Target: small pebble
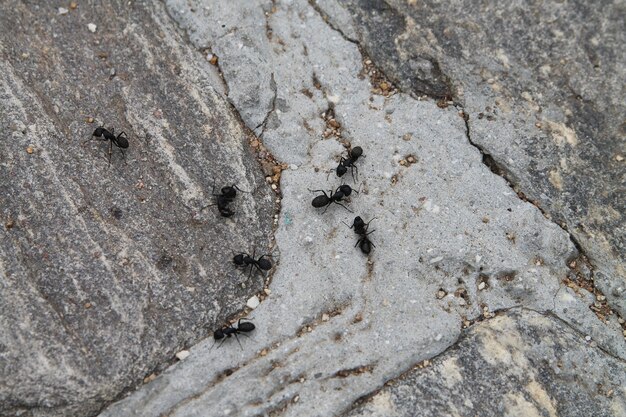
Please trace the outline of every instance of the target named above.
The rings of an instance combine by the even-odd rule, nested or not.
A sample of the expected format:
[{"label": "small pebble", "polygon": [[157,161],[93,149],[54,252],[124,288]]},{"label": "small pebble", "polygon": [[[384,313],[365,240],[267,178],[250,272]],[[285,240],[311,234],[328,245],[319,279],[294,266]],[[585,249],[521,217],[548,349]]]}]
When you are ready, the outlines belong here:
[{"label": "small pebble", "polygon": [[61,7],[59,7],[58,10],[58,14],[60,15],[64,15],[68,13],[69,11],[68,9]]},{"label": "small pebble", "polygon": [[181,361],[187,358],[190,354],[190,352],[186,350],[183,350],[179,352],[174,355]]},{"label": "small pebble", "polygon": [[260,356],[266,356],[268,352],[266,349],[264,349],[260,352]]},{"label": "small pebble", "polygon": [[486,284],[484,283],[486,282],[480,282],[478,286],[479,291],[480,290],[483,290],[484,289]]},{"label": "small pebble", "polygon": [[591,341],[591,336],[587,335],[586,337],[585,335],[585,339],[587,342]]},{"label": "small pebble", "polygon": [[78,5],[77,3],[72,1],[70,4],[70,9],[74,10],[75,9],[79,6]]},{"label": "small pebble", "polygon": [[606,300],[606,297],[602,295],[597,295],[597,299],[598,301],[602,301]]},{"label": "small pebble", "polygon": [[97,25],[93,24],[94,23],[90,23],[87,25],[90,32],[95,33],[97,28]]},{"label": "small pebble", "polygon": [[248,308],[255,309],[260,304],[260,300],[259,300],[258,296],[255,295],[248,300],[246,304]]},{"label": "small pebble", "polygon": [[616,154],[615,159],[620,162],[624,160],[624,157],[621,155],[617,155]]},{"label": "small pebble", "polygon": [[269,296],[271,294],[271,290],[269,288],[265,288],[264,291],[267,296]]},{"label": "small pebble", "polygon": [[446,292],[442,290],[439,290],[437,293],[437,298],[440,299],[441,299],[446,296]]},{"label": "small pebble", "polygon": [[322,321],[326,322],[329,321],[330,317],[328,314],[324,313],[323,315],[322,313]]},{"label": "small pebble", "polygon": [[110,76],[112,77],[116,75],[116,71],[115,68],[111,68],[110,71]]},{"label": "small pebble", "polygon": [[298,169],[298,165],[292,164],[288,167],[292,170],[296,170]]}]

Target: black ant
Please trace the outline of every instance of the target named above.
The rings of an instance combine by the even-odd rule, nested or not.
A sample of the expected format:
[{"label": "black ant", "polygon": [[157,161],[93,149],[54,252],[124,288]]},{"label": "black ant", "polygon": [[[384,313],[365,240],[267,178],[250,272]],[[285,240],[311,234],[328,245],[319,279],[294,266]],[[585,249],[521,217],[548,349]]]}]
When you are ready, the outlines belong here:
[{"label": "black ant", "polygon": [[358,168],[355,164],[360,157],[363,156],[363,149],[359,146],[357,146],[348,151],[348,158],[341,157],[339,164],[336,169],[336,173],[338,177],[342,177],[346,173],[349,167],[351,170],[351,174],[354,182],[354,171],[356,171],[358,179]]},{"label": "black ant", "polygon": [[214,179],[212,190],[212,195],[216,197],[216,203],[205,206],[200,209],[201,211],[208,207],[212,206],[217,205],[219,213],[224,217],[230,217],[235,213],[228,206],[235,198],[238,190],[244,192],[235,185],[221,187],[221,194],[215,193],[215,181]]},{"label": "black ant", "polygon": [[124,132],[119,133],[116,137],[114,134],[114,127],[110,131],[102,126],[96,128],[90,138],[83,143],[83,145],[90,141],[95,137],[99,139],[96,140],[106,140],[110,141],[109,158],[109,164],[110,166],[112,151],[112,146],[115,144],[120,150],[125,159],[124,151],[123,153],[122,149],[126,149],[130,146],[127,138],[127,134]]},{"label": "black ant", "polygon": [[[376,218],[373,218],[368,222],[366,224],[360,216],[356,216],[350,229],[354,228],[355,233],[360,236],[360,238],[355,245],[355,248],[358,244],[363,254],[370,254],[372,247],[376,246],[371,242],[367,236],[375,231],[368,232],[369,224]],[[344,221],[344,224],[348,225]]]},{"label": "black ant", "polygon": [[255,259],[255,252],[254,250],[252,256],[246,253],[240,253],[233,256],[233,262],[236,266],[241,267],[250,267],[249,277],[250,277],[254,267],[262,273],[269,271],[272,267],[272,262],[267,258],[272,256],[270,255],[263,255],[257,259]]},{"label": "black ant", "polygon": [[324,195],[319,195],[315,197],[312,201],[312,206],[316,208],[320,208],[326,206],[325,210],[321,213],[323,214],[332,203],[338,204],[350,212],[353,212],[351,210],[339,202],[345,197],[350,196],[353,191],[358,194],[357,190],[354,190],[348,185],[345,184],[338,186],[334,193],[330,189],[328,194],[323,190],[309,190],[312,192],[322,192]]},{"label": "black ant", "polygon": [[242,323],[241,321],[246,319],[239,319],[237,323],[237,327],[230,325],[226,325],[221,328],[217,330],[213,334],[215,341],[223,339],[221,343],[218,346],[218,348],[229,338],[234,335],[241,349],[242,347],[237,335],[240,334],[246,336],[248,336],[243,333],[247,333],[252,331],[255,329],[255,325],[248,321]]}]

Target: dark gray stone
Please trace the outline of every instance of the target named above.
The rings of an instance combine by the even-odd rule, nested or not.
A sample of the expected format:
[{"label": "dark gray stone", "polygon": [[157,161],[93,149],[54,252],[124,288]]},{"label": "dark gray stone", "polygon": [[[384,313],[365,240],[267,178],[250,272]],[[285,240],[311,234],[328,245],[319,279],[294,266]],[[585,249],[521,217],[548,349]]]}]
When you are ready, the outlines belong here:
[{"label": "dark gray stone", "polygon": [[345,417],[458,416],[582,416],[617,416],[626,414],[626,396],[623,389],[626,383],[626,366],[624,362],[592,347],[560,320],[526,310],[504,314],[466,330],[456,345],[421,368],[417,367],[393,381],[346,413]]},{"label": "dark gray stone", "polygon": [[625,102],[626,56],[621,52],[626,41],[626,9],[622,1],[584,2],[463,1],[459,2],[376,0],[352,0],[343,3],[353,15],[361,44],[375,62],[403,91],[440,98],[450,95],[461,105],[468,116],[468,136],[487,156],[486,161],[513,183],[515,188],[540,207],[556,222],[567,228],[591,259],[596,271],[596,284],[622,315],[626,314],[626,229],[623,215],[626,211],[626,195]]},{"label": "dark gray stone", "polygon": [[[223,95],[213,88],[221,88],[216,70],[198,51],[188,48],[160,4],[135,2],[91,5],[85,2],[63,15],[50,3],[9,1],[0,7],[0,152],[0,414],[43,416],[93,415],[108,402],[172,359],[176,352],[206,336],[215,325],[244,306],[246,299],[264,286],[260,278],[247,279],[231,267],[231,250],[268,246],[274,200],[248,144],[248,135]],[[237,214],[228,219],[219,216],[215,207],[200,208],[214,201],[210,191],[215,177],[218,186],[235,183],[252,193],[239,195],[233,206]],[[108,166],[108,143],[92,141],[80,146],[100,123],[128,133],[130,144],[124,159],[115,147]],[[87,25],[96,24],[95,33]]]}]

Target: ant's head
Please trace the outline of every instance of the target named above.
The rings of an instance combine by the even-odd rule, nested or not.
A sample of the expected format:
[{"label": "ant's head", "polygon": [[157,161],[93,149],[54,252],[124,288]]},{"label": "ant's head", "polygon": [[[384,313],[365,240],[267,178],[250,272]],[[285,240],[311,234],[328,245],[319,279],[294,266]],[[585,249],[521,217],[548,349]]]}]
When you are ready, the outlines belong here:
[{"label": "ant's head", "polygon": [[248,255],[246,255],[242,253],[240,254],[238,254],[233,257],[233,263],[239,266],[241,266],[245,264],[244,258]]},{"label": "ant's head", "polygon": [[219,207],[219,211],[222,217],[231,217],[234,213],[234,211],[233,211],[227,207]]},{"label": "ant's head", "polygon": [[342,164],[344,163],[340,163],[337,167],[336,172],[338,177],[340,177],[344,175],[347,171],[347,168]]},{"label": "ant's head", "polygon": [[361,227],[365,226],[365,222],[363,220],[360,216],[356,216],[353,222],[353,226],[357,228],[361,228]]},{"label": "ant's head", "polygon": [[342,185],[338,187],[338,189],[345,197],[350,196],[353,190],[352,189],[349,185],[345,184]]},{"label": "ant's head", "polygon": [[262,258],[258,260],[257,264],[259,268],[265,271],[267,271],[271,269],[272,268],[272,264],[270,260],[265,258]]},{"label": "ant's head", "polygon": [[226,186],[221,188],[222,195],[227,198],[232,199],[236,197],[236,188],[233,186]]},{"label": "ant's head", "polygon": [[359,146],[352,148],[349,152],[351,158],[356,159],[360,157],[363,153],[363,149]]}]

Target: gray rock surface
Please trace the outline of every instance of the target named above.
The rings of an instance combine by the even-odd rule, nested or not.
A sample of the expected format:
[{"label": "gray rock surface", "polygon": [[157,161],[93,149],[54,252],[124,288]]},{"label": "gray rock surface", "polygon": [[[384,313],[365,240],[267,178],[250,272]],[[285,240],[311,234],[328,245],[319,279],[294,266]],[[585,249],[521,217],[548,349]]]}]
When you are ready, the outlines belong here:
[{"label": "gray rock surface", "polygon": [[557,319],[525,310],[513,310],[491,320],[477,324],[463,333],[458,343],[443,354],[405,374],[362,402],[344,416],[348,417],[455,416],[621,416],[626,415],[626,363],[589,346],[577,333]]},{"label": "gray rock surface", "polygon": [[[624,53],[626,9],[624,2],[617,0],[592,5],[587,2],[462,1],[458,2],[379,0],[351,0],[339,3],[347,8],[334,25],[356,29],[356,37],[375,62],[403,90],[417,96],[450,97],[460,104],[469,117],[468,130],[471,140],[488,156],[486,160],[521,192],[571,233],[593,262],[595,283],[622,316],[626,316],[626,181],[626,124],[624,120],[626,85],[626,57]],[[330,21],[334,20],[336,5],[327,0],[318,2],[326,11]],[[344,25],[346,15],[355,16],[351,25]]]},{"label": "gray rock surface", "polygon": [[[399,91],[379,73],[357,45],[326,21],[321,8],[306,1],[248,1],[237,3],[171,0],[166,3],[171,16],[185,29],[195,47],[217,54],[231,101],[251,129],[255,128],[273,154],[291,167],[281,175],[282,206],[275,239],[281,259],[269,286],[269,295],[251,314],[258,329],[242,342],[241,350],[233,340],[216,349],[213,340],[206,340],[191,348],[189,356],[131,395],[106,409],[101,416],[204,416],[209,409],[214,415],[250,415],[329,416],[348,410],[355,400],[377,389],[417,363],[441,353],[456,343],[462,328],[481,318],[491,318],[495,311],[522,306],[559,318],[578,331],[575,336],[616,357],[626,358],[625,339],[614,315],[601,322],[589,308],[594,296],[579,288],[572,289],[562,284],[577,253],[567,232],[543,216],[537,207],[519,198],[502,177],[493,174],[483,162],[481,153],[467,140],[465,120],[453,106],[442,108],[431,100],[420,100]],[[311,206],[312,189],[334,189],[341,181],[330,171],[337,166],[340,155],[349,144],[362,146],[367,156],[358,162],[359,176],[354,187],[359,190],[346,204],[355,211],[354,215],[333,204],[324,214]],[[374,250],[366,257],[355,246],[355,234],[340,222],[350,223],[356,214],[372,222]],[[343,180],[353,185],[349,173]],[[251,101],[244,99],[254,91]]]},{"label": "gray rock surface", "polygon": [[[9,1],[0,5],[0,219],[0,415],[44,416],[92,415],[124,390],[170,362],[176,352],[204,336],[228,316],[244,307],[246,298],[262,289],[262,279],[245,281],[229,263],[232,250],[268,246],[274,200],[248,144],[249,136],[223,95],[219,74],[200,52],[188,47],[161,5],[148,6],[140,3],[90,5],[85,2],[61,15],[54,5]],[[237,214],[229,219],[220,217],[214,207],[201,211],[201,207],[213,202],[211,191],[214,177],[219,185],[234,184],[253,193],[240,195],[234,206]],[[92,141],[80,146],[100,123],[128,133],[130,146],[124,159],[115,148],[109,167],[107,143]]]}]

